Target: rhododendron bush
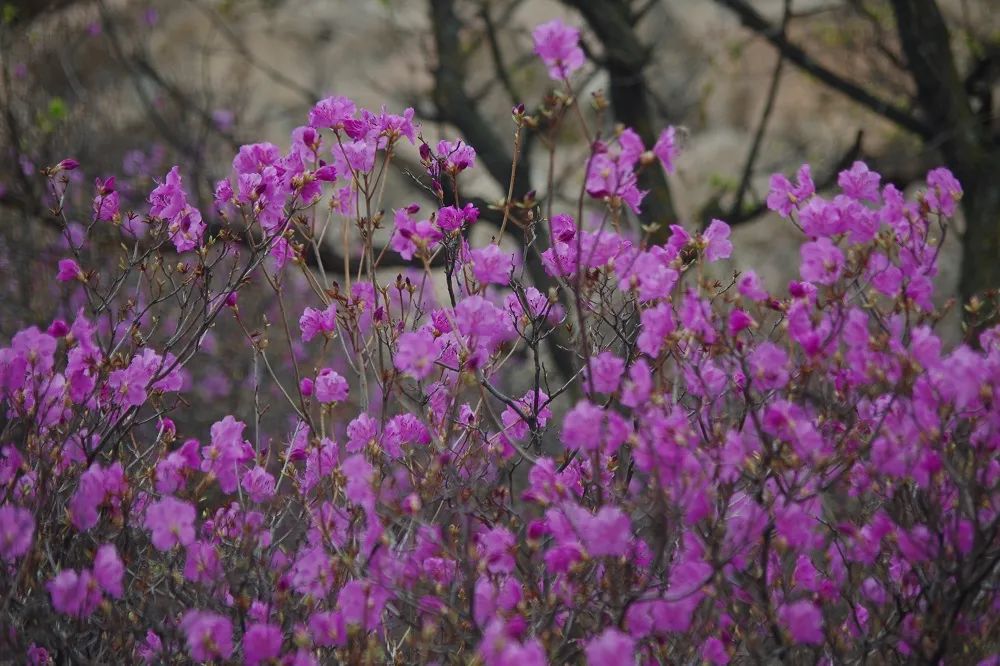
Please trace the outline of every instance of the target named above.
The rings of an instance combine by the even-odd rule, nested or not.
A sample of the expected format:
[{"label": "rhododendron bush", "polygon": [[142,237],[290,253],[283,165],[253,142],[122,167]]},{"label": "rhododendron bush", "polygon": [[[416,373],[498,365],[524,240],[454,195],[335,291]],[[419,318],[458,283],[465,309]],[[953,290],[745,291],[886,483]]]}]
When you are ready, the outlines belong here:
[{"label": "rhododendron bush", "polygon": [[[859,162],[841,174],[836,194],[817,193],[808,169],[772,178],[768,206],[802,233],[800,280],[770,292],[755,272],[726,269],[734,248],[724,220],[697,231],[674,225],[665,244],[652,244],[633,222],[643,200],[636,172],[678,165],[678,136],[670,127],[649,147],[629,128],[606,129],[600,104],[579,104],[572,79],[583,60],[576,31],[554,21],[535,30],[535,44],[556,89],[538,109],[513,109],[515,143],[530,130],[554,145],[558,129],[572,123],[592,147],[561,207],[554,194],[498,204],[499,229],[462,195],[477,153],[462,140],[426,141],[412,114],[362,109],[345,96],[320,100],[284,150],[267,142],[241,147],[209,210],[196,207],[178,167],[161,176],[142,210],[125,210],[112,178],[97,182],[85,227],[68,223],[73,159],[48,168],[52,212],[64,225],[66,256],[50,269],[71,306],[61,318],[22,329],[0,348],[0,651],[19,661],[189,663],[572,663],[977,662],[1000,653],[1000,408],[1000,330],[983,331],[976,345],[946,349],[934,331],[933,283],[939,247],[963,190],[942,168],[910,199]],[[254,370],[238,412],[224,413],[194,392],[207,364],[230,364],[248,356]],[[395,154],[419,160],[436,208],[382,201]],[[90,235],[110,229],[120,237],[116,257],[89,253]],[[246,292],[266,293],[278,306],[270,315],[240,310]],[[322,241],[342,245],[344,266],[315,262]],[[207,350],[213,331],[226,325],[236,332],[230,347]],[[551,282],[535,285],[524,268],[539,261]],[[403,273],[381,269],[393,255],[411,266]],[[185,431],[192,411],[215,424]]]}]

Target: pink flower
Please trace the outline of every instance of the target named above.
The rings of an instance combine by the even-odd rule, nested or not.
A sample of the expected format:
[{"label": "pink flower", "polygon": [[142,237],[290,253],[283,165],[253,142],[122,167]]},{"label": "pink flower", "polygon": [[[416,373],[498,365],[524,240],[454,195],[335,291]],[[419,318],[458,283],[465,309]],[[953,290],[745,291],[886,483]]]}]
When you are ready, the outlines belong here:
[{"label": "pink flower", "polygon": [[151,664],[157,661],[159,655],[163,650],[162,641],[158,635],[151,630],[147,630],[146,637],[142,644],[136,646],[136,654],[147,664]]},{"label": "pink flower", "polygon": [[225,209],[227,205],[231,203],[235,195],[230,180],[227,178],[217,182],[214,192],[214,202],[217,210],[221,211]]},{"label": "pink flower", "polygon": [[228,659],[233,652],[232,623],[229,618],[209,611],[195,610],[189,610],[183,617],[180,623],[180,628],[184,632],[189,653],[193,660],[203,662],[216,659]]},{"label": "pink flower", "polygon": [[418,380],[427,378],[434,371],[434,364],[440,353],[439,347],[433,334],[428,329],[422,329],[418,331],[405,333],[400,336],[397,343],[397,350],[393,357],[395,367],[399,370]]},{"label": "pink flower", "polygon": [[338,594],[337,605],[343,616],[345,624],[349,626],[361,626],[363,630],[369,631],[377,628],[385,605],[390,595],[385,589],[368,581],[362,580],[351,580],[345,584]]},{"label": "pink flower", "polygon": [[27,662],[29,666],[49,666],[54,663],[46,648],[39,646],[32,642],[28,647],[27,652]]},{"label": "pink flower", "polygon": [[[589,195],[598,199],[617,198],[630,207],[634,213],[638,214],[641,202],[647,192],[638,189],[635,163],[628,152],[621,150],[616,154],[609,151],[609,147],[599,143],[595,145],[595,153],[589,161],[589,169],[586,176],[586,188]],[[584,257],[592,253],[587,252]]]},{"label": "pink flower", "polygon": [[118,478],[122,472],[120,462],[105,470],[101,467],[99,463],[95,463],[81,475],[78,487],[69,503],[69,507],[72,525],[79,531],[87,531],[97,524],[99,517],[99,507],[103,504],[109,495],[120,498],[124,491],[123,482],[118,483]]},{"label": "pink flower", "polygon": [[628,437],[630,429],[622,417],[616,412],[604,409],[583,399],[565,415],[560,438],[568,450],[580,450],[587,453],[604,448],[605,452],[610,454],[617,450]]},{"label": "pink flower", "polygon": [[[12,562],[27,552],[31,545],[33,538],[35,526],[33,515],[29,510],[11,505],[0,506],[0,558],[7,562]],[[4,486],[0,482],[0,487]]]},{"label": "pink flower", "polygon": [[319,598],[324,597],[329,591],[334,578],[333,562],[321,546],[300,549],[291,571],[290,584],[297,592]]},{"label": "pink flower", "polygon": [[436,220],[438,226],[442,231],[447,232],[455,231],[461,228],[466,224],[471,224],[477,221],[479,216],[479,210],[471,203],[466,205],[460,210],[454,206],[442,207],[438,212]]},{"label": "pink flower", "polygon": [[351,453],[355,453],[362,450],[370,443],[377,441],[378,435],[378,422],[366,413],[361,413],[348,424],[347,431],[348,436],[347,451]]},{"label": "pink flower", "polygon": [[[522,419],[522,414],[530,419],[533,414],[538,428],[544,428],[552,414],[551,410],[546,405],[549,396],[540,390],[535,396],[534,391],[530,391],[517,401],[518,407],[517,411],[508,406],[501,414],[501,419],[505,428],[505,432],[508,436],[520,439],[527,436],[530,424]],[[535,414],[536,404],[539,412]]]},{"label": "pink flower", "polygon": [[704,660],[715,666],[723,666],[729,663],[729,656],[722,641],[718,638],[714,637],[710,637],[704,643],[701,649],[702,653],[701,655]]},{"label": "pink flower", "polygon": [[729,258],[732,252],[733,246],[730,240],[730,227],[724,222],[715,218],[706,230],[702,235],[702,240],[705,245],[705,257],[707,261],[713,262],[719,259]]},{"label": "pink flower", "polygon": [[199,541],[194,541],[186,548],[186,558],[183,573],[185,578],[192,582],[207,585],[212,585],[220,578],[223,572],[219,555],[215,546],[210,543]]},{"label": "pink flower", "polygon": [[755,325],[753,318],[745,311],[739,308],[734,308],[730,313],[728,324],[729,333],[734,336],[742,331]]},{"label": "pink flower", "polygon": [[428,220],[415,220],[411,217],[420,209],[415,204],[409,207],[396,210],[394,215],[395,231],[390,240],[390,247],[405,259],[409,260],[419,253],[428,253],[432,251],[443,237],[442,232]]},{"label": "pink flower", "polygon": [[523,626],[516,618],[506,622],[500,616],[489,621],[483,635],[483,639],[478,649],[486,666],[546,666],[547,662],[544,648],[537,638],[522,640]]},{"label": "pink flower", "polygon": [[535,53],[540,56],[548,69],[549,76],[554,80],[561,80],[567,78],[584,64],[584,54],[579,45],[579,31],[564,24],[559,18],[535,27],[532,33]]},{"label": "pink flower", "polygon": [[76,261],[72,259],[63,259],[58,262],[58,268],[57,279],[62,282],[66,282],[74,280],[84,280],[84,275],[80,267]]},{"label": "pink flower", "polygon": [[643,358],[637,358],[629,369],[629,376],[622,388],[622,394],[621,401],[623,405],[637,409],[647,401],[652,390],[652,377],[649,363]]},{"label": "pink flower", "polygon": [[335,302],[331,302],[326,309],[322,311],[307,307],[300,318],[299,324],[303,342],[308,342],[318,335],[322,334],[327,337],[336,331],[336,317],[337,311]]},{"label": "pink flower", "polygon": [[478,549],[481,560],[491,573],[511,573],[516,563],[512,554],[516,543],[515,535],[505,528],[497,526],[478,535]]},{"label": "pink flower", "polygon": [[319,612],[312,615],[309,620],[308,627],[314,644],[320,647],[341,646],[345,644],[347,639],[347,630],[343,615],[339,612]]},{"label": "pink flower", "polygon": [[649,251],[637,253],[633,259],[625,259],[621,261],[616,261],[615,267],[619,280],[619,289],[625,290],[637,287],[640,300],[647,301],[667,297],[676,284],[679,278],[679,273],[669,265],[672,258],[670,251],[660,247],[653,247]]},{"label": "pink flower", "polygon": [[[836,202],[831,202],[819,197],[814,197],[799,208],[799,220],[803,231],[810,237],[834,236],[848,232],[849,218],[841,214],[840,208]],[[848,199],[848,201],[860,207],[858,203]]]},{"label": "pink flower", "polygon": [[347,399],[349,391],[349,386],[347,380],[338,373],[329,368],[324,368],[317,375],[314,386],[314,393],[317,400],[323,403],[342,402]]},{"label": "pink flower", "polygon": [[838,176],[838,185],[848,197],[858,200],[867,200],[877,204],[880,200],[879,189],[881,177],[878,173],[871,171],[866,164],[860,161],[855,161],[850,169],[841,171]]},{"label": "pink flower", "polygon": [[631,520],[620,508],[607,506],[600,509],[596,515],[591,515],[587,510],[577,507],[572,511],[568,511],[568,515],[574,524],[576,531],[588,553],[594,557],[618,557],[627,554],[631,538]]},{"label": "pink flower", "polygon": [[249,443],[243,440],[244,423],[228,415],[211,426],[211,444],[202,448],[202,457],[201,470],[215,475],[223,492],[231,493],[237,490],[239,469],[240,465],[254,457],[254,453]]},{"label": "pink flower", "polygon": [[57,611],[73,617],[85,618],[92,614],[101,601],[101,594],[98,584],[89,571],[85,570],[79,573],[73,570],[67,569],[62,571],[46,585],[50,593],[53,608]]},{"label": "pink flower", "polygon": [[243,643],[244,663],[248,666],[255,666],[269,660],[275,659],[280,655],[281,651],[283,636],[281,628],[272,624],[257,623],[249,626],[244,634]]},{"label": "pink flower", "polygon": [[638,348],[644,353],[653,358],[657,357],[667,336],[675,330],[676,326],[673,316],[673,312],[669,303],[662,303],[654,307],[643,311],[640,316],[641,324],[641,331],[637,341]]},{"label": "pink flower", "polygon": [[782,174],[772,174],[770,182],[770,192],[766,201],[769,209],[778,212],[781,217],[788,218],[793,210],[799,208],[803,202],[815,193],[815,187],[812,180],[809,165],[803,165],[798,172],[797,184],[794,188],[789,180]]},{"label": "pink flower", "polygon": [[611,394],[617,390],[625,371],[625,362],[610,351],[605,351],[590,360],[589,368],[585,371],[584,384],[588,389],[592,386],[593,391],[600,393]]},{"label": "pink flower", "polygon": [[795,643],[817,645],[822,644],[825,640],[823,629],[823,617],[819,608],[810,601],[804,600],[782,605],[779,609],[778,614],[781,622],[789,631]]},{"label": "pink flower", "polygon": [[839,248],[828,238],[824,237],[805,244],[800,249],[801,261],[800,274],[804,280],[815,283],[829,285],[835,283],[840,277],[843,270],[845,258]]},{"label": "pink flower", "polygon": [[473,148],[461,140],[452,141],[442,140],[437,144],[437,152],[440,158],[444,160],[444,167],[447,172],[455,174],[466,169],[472,168],[475,162],[476,152]]},{"label": "pink flower", "polygon": [[756,387],[765,391],[782,388],[788,383],[789,375],[785,367],[788,360],[787,355],[780,347],[770,342],[764,342],[757,347],[748,359],[750,373]]},{"label": "pink flower", "polygon": [[932,210],[938,212],[947,217],[952,217],[955,212],[957,203],[962,197],[963,191],[959,182],[947,168],[941,167],[929,172],[926,179],[929,188],[925,195],[925,199]]},{"label": "pink flower", "polygon": [[676,130],[673,126],[669,126],[662,131],[653,147],[653,153],[658,158],[666,172],[672,174],[675,170],[675,161],[681,151],[676,140]]},{"label": "pink flower", "polygon": [[357,454],[346,459],[341,466],[341,470],[347,480],[345,491],[347,498],[351,501],[362,506],[373,507],[375,497],[372,485],[374,471],[370,464],[366,461],[363,454]]},{"label": "pink flower", "polygon": [[101,546],[95,556],[93,568],[93,576],[104,592],[113,597],[119,599],[123,597],[123,579],[125,567],[116,550],[114,545],[109,543]]},{"label": "pink flower", "polygon": [[768,293],[764,287],[761,280],[755,271],[751,270],[747,270],[740,276],[737,287],[741,295],[753,301],[758,302],[765,300],[769,297]]},{"label": "pink flower", "polygon": [[403,137],[407,138],[414,145],[416,138],[416,132],[419,125],[415,127],[412,121],[415,114],[413,107],[406,108],[402,115],[392,114],[386,113],[384,106],[377,120],[377,128],[380,136],[384,136],[390,141]]},{"label": "pink flower", "polygon": [[309,113],[309,125],[315,128],[343,129],[346,122],[353,120],[356,113],[356,104],[347,97],[337,96],[324,99],[317,103]]},{"label": "pink flower", "polygon": [[377,145],[374,138],[364,137],[358,140],[348,141],[333,146],[335,165],[343,174],[357,174],[370,172],[374,168]]},{"label": "pink flower", "polygon": [[510,314],[498,308],[481,296],[474,295],[465,298],[459,302],[455,310],[455,322],[460,333],[472,340],[477,341],[487,346],[492,347],[516,335],[510,319]]},{"label": "pink flower", "polygon": [[635,639],[615,628],[608,628],[601,634],[588,642],[585,652],[589,666],[617,666],[634,662]]},{"label": "pink flower", "polygon": [[681,321],[683,328],[692,333],[698,334],[706,344],[711,344],[715,341],[717,334],[712,322],[712,309],[709,301],[699,297],[694,291],[687,291],[680,309]]},{"label": "pink flower", "polygon": [[199,444],[196,439],[189,439],[177,450],[172,452],[157,463],[155,470],[156,483],[155,488],[160,494],[170,494],[175,492],[184,485],[188,470],[198,469],[200,465]]},{"label": "pink flower", "polygon": [[873,287],[884,295],[891,296],[898,294],[903,282],[903,272],[896,266],[882,253],[875,252],[870,255],[866,275],[871,281]]},{"label": "pink flower", "polygon": [[115,179],[113,176],[106,179],[97,178],[95,184],[96,195],[93,201],[92,206],[95,220],[100,221],[111,221],[118,214],[120,202],[119,195],[115,190]]},{"label": "pink flower", "polygon": [[188,204],[178,167],[174,166],[163,181],[151,192],[149,199],[151,216],[163,219],[168,222],[168,232],[178,252],[185,252],[200,245],[206,227],[199,211]]},{"label": "pink flower", "polygon": [[151,539],[154,546],[161,551],[167,551],[178,545],[189,545],[195,538],[194,522],[196,514],[195,507],[186,502],[167,496],[149,506],[146,511],[144,525],[152,534]]},{"label": "pink flower", "polygon": [[244,474],[241,481],[242,488],[249,494],[250,498],[253,502],[263,502],[270,498],[274,495],[275,485],[275,478],[261,466],[255,466]]},{"label": "pink flower", "polygon": [[495,244],[491,243],[484,248],[471,250],[471,266],[474,277],[481,285],[494,284],[506,285],[510,281],[510,277],[514,267],[513,256],[508,252],[502,250]]},{"label": "pink flower", "polygon": [[430,442],[430,434],[427,429],[417,416],[413,414],[405,413],[393,417],[386,424],[383,435],[383,444],[387,453],[395,457],[402,455],[401,445],[419,444],[424,446]]},{"label": "pink flower", "polygon": [[295,261],[298,256],[298,254],[294,246],[283,237],[278,237],[272,246],[269,254],[275,261],[275,266],[279,271],[290,261]]}]

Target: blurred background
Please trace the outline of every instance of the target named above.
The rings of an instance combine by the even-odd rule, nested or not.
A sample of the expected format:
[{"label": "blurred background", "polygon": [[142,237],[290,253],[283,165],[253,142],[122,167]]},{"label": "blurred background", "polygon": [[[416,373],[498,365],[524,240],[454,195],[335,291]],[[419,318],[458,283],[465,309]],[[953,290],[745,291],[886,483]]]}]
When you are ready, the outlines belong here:
[{"label": "blurred background", "polygon": [[[618,122],[635,128],[649,146],[668,123],[683,128],[684,154],[669,180],[647,169],[645,223],[680,223],[695,229],[717,216],[734,226],[735,268],[754,266],[774,289],[797,275],[799,233],[764,207],[771,172],[792,172],[807,161],[819,186],[829,194],[840,170],[861,158],[902,189],[918,185],[929,168],[945,163],[966,187],[962,215],[943,246],[938,300],[987,298],[1000,283],[1000,144],[997,98],[1000,87],[1000,12],[993,0],[289,0],[2,0],[0,133],[0,340],[25,323],[44,320],[50,313],[51,268],[58,257],[40,169],[71,155],[83,165],[73,176],[88,197],[94,177],[116,176],[125,207],[147,212],[143,201],[154,181],[179,163],[188,189],[208,217],[215,181],[229,174],[229,162],[241,144],[270,140],[286,150],[290,131],[303,124],[314,101],[332,94],[349,96],[368,108],[414,109],[427,139],[462,136],[481,154],[471,195],[494,201],[506,192],[513,148],[512,105],[524,102],[530,111],[553,85],[532,51],[531,28],[556,16],[581,29],[589,64],[578,76],[582,99],[601,90],[608,101],[607,132]],[[543,201],[547,149],[528,138],[514,195],[536,190]],[[393,207],[429,200],[425,189],[406,175],[407,159],[419,170],[415,150],[403,160],[386,201]],[[569,130],[560,136],[567,175],[588,150]],[[961,337],[959,303],[946,322],[952,341]],[[351,251],[329,238],[331,252]],[[75,214],[89,216],[88,198]]]}]

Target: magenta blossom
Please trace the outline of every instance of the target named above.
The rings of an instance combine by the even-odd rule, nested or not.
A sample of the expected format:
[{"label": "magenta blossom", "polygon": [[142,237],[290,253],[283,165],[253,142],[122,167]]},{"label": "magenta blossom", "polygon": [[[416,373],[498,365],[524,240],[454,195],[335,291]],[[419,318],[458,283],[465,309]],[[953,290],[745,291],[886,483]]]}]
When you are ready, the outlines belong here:
[{"label": "magenta blossom", "polygon": [[796,643],[816,645],[822,644],[825,640],[823,629],[823,617],[819,608],[810,601],[803,600],[780,606],[778,613],[779,617]]},{"label": "magenta blossom", "polygon": [[83,280],[84,276],[83,272],[77,262],[72,259],[63,259],[58,262],[58,270],[57,279],[62,282],[66,282],[76,280]]},{"label": "magenta blossom", "polygon": [[676,168],[676,160],[679,155],[680,151],[677,140],[676,131],[674,127],[671,126],[664,129],[659,136],[653,148],[653,153],[659,160],[667,173],[673,173]]},{"label": "magenta blossom", "polygon": [[419,331],[404,333],[398,340],[397,351],[393,357],[396,368],[416,379],[423,379],[429,376],[434,370],[434,363],[440,354],[440,350],[433,334],[425,328]]},{"label": "magenta blossom", "polygon": [[217,659],[227,659],[233,652],[232,622],[229,618],[209,611],[195,610],[189,610],[183,617],[180,623],[180,627],[185,636],[189,653],[192,659],[202,662]]},{"label": "magenta blossom", "polygon": [[824,237],[805,244],[800,248],[800,252],[802,261],[800,271],[803,280],[819,284],[830,285],[838,280],[843,270],[845,259],[843,253],[829,238]]},{"label": "magenta blossom", "polygon": [[585,650],[587,662],[590,666],[614,666],[634,662],[633,655],[635,647],[635,642],[633,638],[618,629],[609,628],[589,642]]},{"label": "magenta blossom", "polygon": [[187,545],[194,540],[195,532],[194,528],[195,508],[189,503],[167,496],[149,506],[146,510],[144,525],[152,534],[152,543],[159,551],[167,551],[177,545]]},{"label": "magenta blossom", "polygon": [[280,655],[283,638],[282,630],[279,626],[263,623],[257,623],[249,626],[244,634],[243,643],[244,663],[248,666],[257,666],[262,663],[275,659]]},{"label": "magenta blossom", "polygon": [[730,228],[727,224],[720,220],[714,219],[706,230],[702,235],[702,242],[705,248],[705,257],[707,261],[712,262],[721,259],[725,259],[731,257],[733,246],[730,240]]},{"label": "magenta blossom", "polygon": [[57,611],[73,617],[85,618],[90,616],[101,602],[101,594],[98,582],[89,571],[85,570],[78,572],[66,568],[45,585],[50,593],[53,608]]},{"label": "magenta blossom", "polygon": [[119,599],[123,597],[123,579],[125,571],[124,565],[113,544],[104,544],[98,550],[94,560],[93,571],[94,578],[104,592],[113,597]]},{"label": "magenta blossom", "polygon": [[625,362],[610,351],[605,351],[590,360],[589,369],[585,373],[585,386],[592,387],[595,392],[608,394],[615,393],[624,375],[625,369]]},{"label": "magenta blossom", "polygon": [[335,302],[331,302],[324,310],[317,310],[307,306],[299,320],[299,324],[303,342],[308,342],[318,335],[322,335],[328,337],[336,331],[336,317],[337,311]]},{"label": "magenta blossom", "polygon": [[532,32],[535,53],[540,56],[548,69],[549,76],[554,80],[562,80],[567,78],[584,64],[585,59],[584,54],[579,45],[579,31],[565,24],[558,18],[536,27]]},{"label": "magenta blossom", "polygon": [[31,545],[35,527],[34,519],[30,510],[10,505],[0,506],[0,558],[7,562],[12,562],[27,552]]},{"label": "magenta blossom", "polygon": [[349,391],[349,386],[346,379],[335,371],[329,368],[324,368],[317,375],[314,386],[314,395],[319,402],[325,403],[342,402],[347,399]]},{"label": "magenta blossom", "polygon": [[510,281],[510,277],[514,267],[513,256],[510,252],[506,252],[497,245],[492,243],[483,248],[470,250],[472,272],[475,278],[481,285],[494,284],[506,285]]}]

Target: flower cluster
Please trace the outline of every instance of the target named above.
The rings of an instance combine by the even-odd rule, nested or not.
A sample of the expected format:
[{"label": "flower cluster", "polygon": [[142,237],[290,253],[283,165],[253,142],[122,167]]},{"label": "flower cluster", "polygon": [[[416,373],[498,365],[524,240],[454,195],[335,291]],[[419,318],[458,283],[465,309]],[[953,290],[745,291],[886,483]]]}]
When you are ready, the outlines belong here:
[{"label": "flower cluster", "polygon": [[[477,156],[461,139],[429,146],[407,112],[367,111],[342,96],[318,102],[284,151],[268,142],[242,146],[217,189],[212,233],[188,202],[177,167],[149,194],[148,232],[121,261],[121,275],[87,263],[82,237],[56,274],[74,310],[45,328],[26,326],[0,349],[0,651],[32,661],[289,664],[471,661],[491,666],[557,663],[893,662],[997,659],[1000,632],[1000,328],[949,349],[937,334],[933,292],[940,241],[963,191],[949,172],[938,168],[911,200],[860,162],[839,174],[837,192],[818,192],[807,166],[794,179],[774,175],[767,205],[803,233],[798,280],[769,289],[754,271],[732,272],[725,262],[737,251],[722,219],[696,232],[675,223],[661,245],[635,232],[642,198],[636,173],[658,161],[670,172],[681,158],[669,127],[650,151],[628,127],[594,146],[580,176],[596,224],[527,204],[501,204],[495,239],[475,243],[468,227],[493,223],[493,215],[462,201],[460,184]],[[426,217],[415,204],[396,208],[387,246],[378,247],[384,175],[404,137],[416,148],[435,201]],[[576,30],[554,21],[535,30],[536,53],[563,86],[584,61]],[[231,410],[206,399],[198,365],[244,363],[246,382]],[[339,266],[308,260],[329,219],[359,234],[362,252]],[[126,224],[113,179],[103,179],[94,202],[94,219]],[[257,312],[241,294],[269,288],[276,307]],[[56,188],[77,164],[68,160],[47,172]],[[408,265],[391,278],[382,268],[387,255]],[[559,106],[548,111],[554,124],[574,119]],[[233,332],[225,346],[214,340],[218,329]]]}]

